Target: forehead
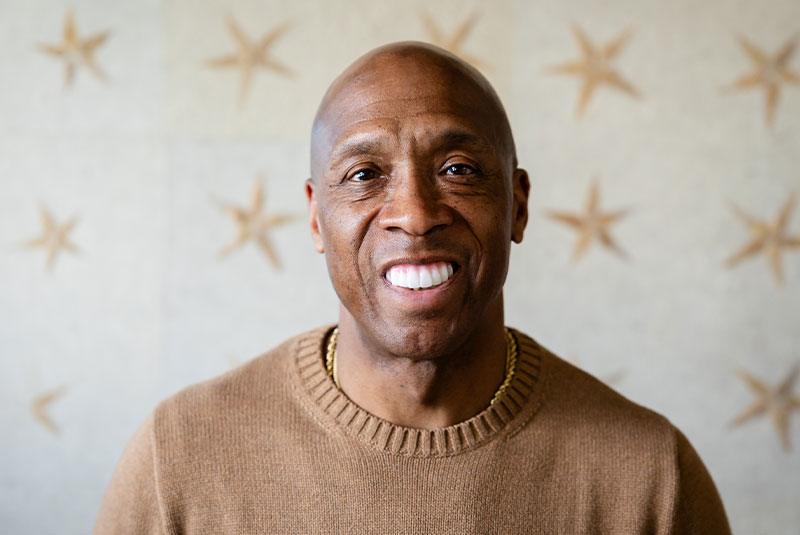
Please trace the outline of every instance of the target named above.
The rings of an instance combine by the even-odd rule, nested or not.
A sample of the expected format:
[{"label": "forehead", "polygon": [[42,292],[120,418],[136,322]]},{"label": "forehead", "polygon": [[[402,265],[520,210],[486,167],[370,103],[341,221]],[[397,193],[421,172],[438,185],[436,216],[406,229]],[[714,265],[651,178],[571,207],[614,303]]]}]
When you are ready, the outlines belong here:
[{"label": "forehead", "polygon": [[497,146],[498,139],[497,116],[490,101],[471,81],[447,72],[439,72],[413,64],[400,67],[378,69],[362,72],[334,95],[317,127],[316,136],[322,159],[329,160],[353,144],[404,142],[426,143],[468,141]]},{"label": "forehead", "polygon": [[353,145],[367,143],[389,145],[403,145],[412,144],[416,146],[425,147],[439,143],[471,142],[492,145],[487,129],[480,124],[480,117],[466,109],[450,108],[438,105],[435,101],[411,102],[404,100],[399,108],[390,102],[384,101],[372,106],[361,108],[338,117],[334,128],[329,130],[330,155],[332,156]]}]

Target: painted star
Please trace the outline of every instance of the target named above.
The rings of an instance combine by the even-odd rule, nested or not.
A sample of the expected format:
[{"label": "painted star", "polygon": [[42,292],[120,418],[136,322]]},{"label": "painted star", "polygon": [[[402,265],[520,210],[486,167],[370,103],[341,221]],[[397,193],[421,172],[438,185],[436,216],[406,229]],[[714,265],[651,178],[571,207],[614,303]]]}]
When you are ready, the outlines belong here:
[{"label": "painted star", "polygon": [[789,69],[788,63],[795,50],[797,39],[791,40],[782,47],[771,58],[744,37],[739,37],[740,44],[748,56],[755,64],[755,70],[740,77],[729,89],[737,90],[748,89],[759,86],[763,86],[765,93],[765,122],[770,127],[774,122],[775,113],[779,100],[782,83],[800,83],[800,74]]},{"label": "painted star", "polygon": [[81,39],[77,34],[73,13],[68,11],[63,28],[62,42],[58,44],[41,44],[37,47],[42,52],[61,59],[65,62],[65,87],[69,87],[73,82],[77,65],[83,65],[87,67],[101,80],[106,80],[106,75],[95,62],[94,55],[98,47],[102,45],[110,35],[109,30]]},{"label": "painted star", "polygon": [[426,12],[422,12],[420,16],[424,27],[430,37],[432,43],[460,57],[467,62],[478,68],[484,67],[482,61],[464,52],[462,48],[465,41],[478,19],[477,14],[473,14],[458,26],[455,29],[451,35],[447,35],[439,28],[431,17]]},{"label": "painted star", "polygon": [[579,233],[579,238],[575,245],[571,261],[576,262],[582,255],[590,243],[595,239],[599,239],[602,244],[624,258],[626,255],[614,241],[609,232],[608,227],[627,214],[628,210],[624,209],[611,212],[602,212],[599,208],[599,195],[596,180],[591,186],[584,214],[577,214],[560,211],[549,211],[548,215],[552,218],[576,229]]},{"label": "painted star", "polygon": [[733,211],[748,225],[752,239],[726,261],[729,267],[734,266],[742,260],[763,251],[767,258],[778,283],[783,285],[784,279],[783,274],[781,252],[786,248],[795,248],[800,247],[800,236],[786,236],[786,227],[795,203],[794,194],[790,196],[784,204],[774,223],[767,223],[751,217],[735,205],[733,205]]},{"label": "painted star", "polygon": [[73,217],[65,223],[61,225],[56,224],[51,214],[44,205],[40,205],[40,213],[43,226],[42,235],[22,243],[21,246],[25,248],[43,248],[47,250],[47,261],[46,266],[49,271],[52,271],[59,252],[63,249],[67,250],[73,253],[80,253],[79,249],[69,241],[69,234],[77,222],[77,218]]},{"label": "painted star", "polygon": [[35,419],[47,429],[54,434],[58,434],[59,430],[47,413],[46,410],[50,404],[54,402],[57,398],[62,396],[65,392],[65,388],[61,387],[46,392],[34,398],[31,405],[32,412]]},{"label": "painted star", "polygon": [[603,84],[616,88],[638,99],[639,95],[634,87],[613,69],[610,63],[620,50],[631,34],[630,30],[625,31],[616,38],[598,49],[578,26],[573,26],[572,30],[580,46],[583,57],[579,59],[550,68],[550,72],[562,74],[575,74],[583,77],[583,86],[576,112],[576,116],[582,116],[596,88]]},{"label": "painted star", "polygon": [[789,430],[789,419],[791,412],[800,408],[800,398],[793,394],[794,385],[800,369],[796,364],[784,379],[776,387],[771,387],[764,382],[745,371],[741,370],[737,373],[740,377],[756,395],[758,399],[732,422],[732,425],[737,426],[754,417],[768,413],[772,419],[780,438],[782,445],[786,451],[791,449]]},{"label": "painted star", "polygon": [[220,251],[220,258],[225,257],[248,241],[254,241],[276,268],[280,268],[280,261],[268,237],[269,230],[293,221],[297,216],[286,214],[268,215],[263,212],[263,192],[261,184],[257,183],[252,196],[250,206],[245,208],[229,204],[221,203],[221,208],[230,214],[238,226],[239,233],[235,240]]},{"label": "painted star", "polygon": [[235,67],[241,70],[241,79],[239,97],[239,105],[242,105],[249,91],[254,70],[260,67],[271,70],[287,76],[292,74],[290,69],[273,58],[269,53],[269,49],[288,28],[289,24],[285,23],[273,29],[256,42],[251,42],[233,18],[229,16],[227,23],[229,29],[235,40],[238,47],[237,52],[223,57],[208,60],[207,64],[214,68],[224,68]]}]

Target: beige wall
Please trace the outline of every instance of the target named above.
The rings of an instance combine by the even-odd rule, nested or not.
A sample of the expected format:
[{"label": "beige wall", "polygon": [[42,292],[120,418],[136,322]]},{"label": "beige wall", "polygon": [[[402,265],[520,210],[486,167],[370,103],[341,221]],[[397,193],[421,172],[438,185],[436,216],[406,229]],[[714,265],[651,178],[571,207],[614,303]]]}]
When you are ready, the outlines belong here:
[{"label": "beige wall", "polygon": [[[633,400],[664,413],[691,438],[717,482],[737,534],[789,535],[800,532],[800,420],[796,406],[784,428],[795,449],[783,448],[777,425],[764,413],[734,427],[730,424],[758,400],[757,387],[736,373],[748,373],[774,390],[800,361],[800,248],[782,248],[783,284],[779,284],[763,250],[729,268],[725,261],[751,240],[750,230],[731,203],[754,219],[772,224],[793,192],[800,193],[800,85],[783,82],[771,125],[766,122],[765,86],[725,91],[756,66],[737,38],[746,37],[770,59],[800,31],[800,4],[794,0],[745,1],[577,1],[319,2],[152,0],[133,2],[18,0],[0,4],[0,448],[0,523],[8,533],[83,533],[89,530],[113,466],[134,429],[159,400],[187,384],[211,377],[268,349],[289,335],[336,319],[336,303],[321,257],[314,253],[304,219],[303,179],[307,174],[307,134],[317,102],[333,76],[359,54],[386,41],[435,38],[427,16],[446,40],[472,19],[455,51],[475,60],[497,88],[512,117],[521,163],[532,175],[531,217],[525,241],[514,249],[507,287],[507,321],[608,382]],[[551,72],[581,56],[573,26],[578,25],[598,48],[630,29],[630,34],[609,64],[638,93],[638,99],[608,84],[599,84],[580,118],[576,116],[582,77]],[[218,253],[236,237],[236,225],[220,204],[248,205],[258,180],[264,185],[264,211],[297,216],[268,233],[283,268],[277,269],[252,242],[221,259]],[[630,210],[607,229],[627,260],[594,241],[576,263],[569,261],[579,233],[548,215],[551,211],[582,212],[593,180],[597,180],[601,211]],[[229,15],[253,41],[287,23],[268,51],[277,69],[257,69],[241,99],[241,70],[207,65],[236,51]],[[108,30],[90,55],[108,78],[103,82],[79,57],[73,84],[64,87],[65,58],[42,52],[41,44],[59,45],[70,4],[80,43]],[[52,271],[46,268],[47,246],[19,247],[43,234],[40,204],[52,215],[55,230],[76,217],[65,238],[78,252],[59,247]],[[784,228],[786,237],[800,238],[800,215],[796,209]],[[791,403],[789,385],[769,400],[779,408]],[[784,63],[800,78],[800,50]]]}]

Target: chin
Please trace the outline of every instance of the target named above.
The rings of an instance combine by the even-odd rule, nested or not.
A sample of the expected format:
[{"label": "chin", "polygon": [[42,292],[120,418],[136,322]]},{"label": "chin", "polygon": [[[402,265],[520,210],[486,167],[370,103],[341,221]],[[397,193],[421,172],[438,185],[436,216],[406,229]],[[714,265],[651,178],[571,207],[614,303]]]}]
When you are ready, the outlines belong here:
[{"label": "chin", "polygon": [[[396,356],[416,360],[432,359],[455,352],[465,341],[469,329],[459,329],[450,321],[419,320],[407,322],[398,323],[385,327],[382,331],[374,334],[377,339],[378,344],[383,346]],[[460,330],[467,331],[460,334]]]}]

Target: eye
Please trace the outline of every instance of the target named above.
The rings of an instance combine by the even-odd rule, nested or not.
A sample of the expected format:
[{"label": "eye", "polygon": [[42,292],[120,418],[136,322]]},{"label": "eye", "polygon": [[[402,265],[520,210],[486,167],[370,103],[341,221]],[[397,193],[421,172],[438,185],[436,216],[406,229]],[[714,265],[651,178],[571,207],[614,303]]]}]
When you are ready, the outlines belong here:
[{"label": "eye", "polygon": [[465,164],[452,164],[444,168],[444,173],[450,175],[466,175],[473,174],[477,171],[472,166]]},{"label": "eye", "polygon": [[367,168],[363,168],[365,169],[360,169],[351,174],[347,179],[356,182],[365,182],[376,178],[377,174],[374,170]]}]

